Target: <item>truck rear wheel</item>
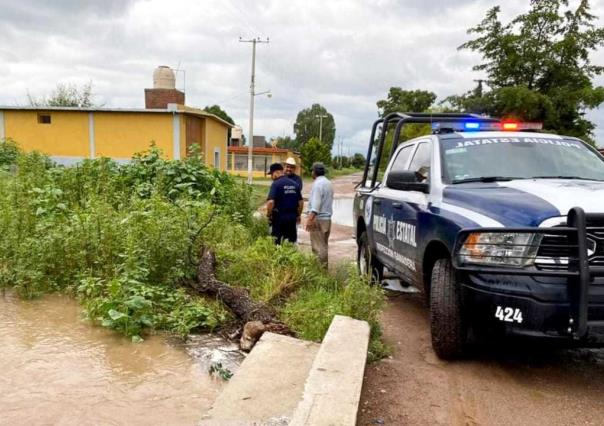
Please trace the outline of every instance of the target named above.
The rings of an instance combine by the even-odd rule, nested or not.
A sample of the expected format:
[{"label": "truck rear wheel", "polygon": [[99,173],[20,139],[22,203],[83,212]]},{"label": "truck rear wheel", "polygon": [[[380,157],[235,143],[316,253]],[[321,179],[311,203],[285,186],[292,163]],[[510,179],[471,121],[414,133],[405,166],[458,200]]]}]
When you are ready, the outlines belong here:
[{"label": "truck rear wheel", "polygon": [[442,359],[456,359],[463,355],[467,340],[467,329],[462,315],[460,289],[456,281],[454,269],[449,259],[443,258],[436,261],[432,270],[430,298],[430,318],[432,345],[435,352]]},{"label": "truck rear wheel", "polygon": [[382,264],[371,252],[366,231],[363,231],[359,239],[357,258],[357,264],[359,273],[364,276],[370,274],[372,283],[380,284],[383,278],[383,270],[384,268]]}]

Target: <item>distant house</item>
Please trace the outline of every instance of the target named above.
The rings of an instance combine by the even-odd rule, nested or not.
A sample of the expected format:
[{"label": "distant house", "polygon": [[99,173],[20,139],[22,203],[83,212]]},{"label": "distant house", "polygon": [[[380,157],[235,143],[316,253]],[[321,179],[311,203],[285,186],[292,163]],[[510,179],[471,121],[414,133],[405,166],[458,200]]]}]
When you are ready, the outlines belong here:
[{"label": "distant house", "polygon": [[253,147],[257,147],[261,148],[268,147],[271,146],[268,144],[265,136],[254,136],[253,139]]},{"label": "distant house", "polygon": [[[265,177],[270,164],[278,162],[283,164],[287,158],[291,157],[295,159],[298,166],[297,172],[301,173],[301,159],[298,153],[288,149],[272,147],[253,147],[252,160],[253,177]],[[229,173],[241,176],[247,176],[248,170],[248,146],[230,146],[228,150],[227,170]]]},{"label": "distant house", "polygon": [[175,80],[173,71],[167,67],[158,67],[153,74],[154,85],[153,89],[145,89],[145,109],[37,107],[0,107],[0,139],[9,138],[15,141],[26,151],[38,150],[49,155],[56,161],[63,164],[73,164],[86,158],[109,157],[119,161],[128,161],[135,153],[148,149],[153,142],[169,159],[182,159],[192,145],[198,144],[208,164],[220,170],[226,170],[228,133],[232,125],[218,117],[202,110],[185,106],[184,93],[175,89]]}]

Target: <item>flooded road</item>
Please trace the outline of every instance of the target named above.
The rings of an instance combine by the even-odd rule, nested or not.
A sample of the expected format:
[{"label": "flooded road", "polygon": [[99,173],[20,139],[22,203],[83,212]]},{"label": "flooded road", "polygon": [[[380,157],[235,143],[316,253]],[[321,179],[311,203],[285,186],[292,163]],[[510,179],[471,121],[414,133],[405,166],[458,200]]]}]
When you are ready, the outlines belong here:
[{"label": "flooded road", "polygon": [[333,206],[332,223],[352,227],[353,225],[353,206],[354,198],[335,198],[333,201]]},{"label": "flooded road", "polygon": [[134,344],[114,332],[95,326],[82,319],[81,308],[73,299],[59,296],[49,296],[33,301],[22,301],[13,296],[0,294],[0,425],[15,425],[21,424],[98,425],[148,425],[152,424],[173,425],[194,425],[215,399],[223,384],[213,379],[180,347],[169,345],[163,337],[151,336],[141,344]]}]

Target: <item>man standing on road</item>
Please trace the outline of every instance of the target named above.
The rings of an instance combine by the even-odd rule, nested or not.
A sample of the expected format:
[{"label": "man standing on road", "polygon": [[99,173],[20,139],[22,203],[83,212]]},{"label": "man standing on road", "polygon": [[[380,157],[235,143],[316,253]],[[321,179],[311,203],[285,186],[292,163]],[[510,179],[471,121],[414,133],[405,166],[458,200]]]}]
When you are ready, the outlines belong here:
[{"label": "man standing on road", "polygon": [[303,188],[303,182],[300,176],[296,174],[296,162],[294,158],[293,157],[289,157],[285,162],[285,176],[297,183],[299,186],[301,192]]},{"label": "man standing on road", "polygon": [[287,240],[293,243],[297,242],[297,226],[303,207],[303,200],[300,189],[294,181],[284,176],[283,166],[279,163],[275,163],[271,165],[267,174],[271,175],[273,182],[270,188],[267,200],[267,215],[272,227],[271,234],[275,239],[276,244],[281,244],[283,240]]},{"label": "man standing on road", "polygon": [[328,267],[328,243],[330,232],[333,201],[333,188],[331,183],[325,176],[325,166],[321,163],[315,163],[312,167],[312,172],[313,184],[309,198],[308,217],[306,224],[306,230],[310,232],[310,237],[312,250],[324,266]]}]

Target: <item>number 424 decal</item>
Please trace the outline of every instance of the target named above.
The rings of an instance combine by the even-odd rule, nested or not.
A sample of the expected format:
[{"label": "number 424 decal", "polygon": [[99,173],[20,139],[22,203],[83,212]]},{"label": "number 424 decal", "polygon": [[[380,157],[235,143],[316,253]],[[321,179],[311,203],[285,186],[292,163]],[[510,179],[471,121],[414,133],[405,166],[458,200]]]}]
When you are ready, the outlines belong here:
[{"label": "number 424 decal", "polygon": [[501,321],[506,322],[516,322],[520,324],[523,322],[523,318],[522,313],[518,308],[505,307],[497,306],[495,314],[495,317]]}]

